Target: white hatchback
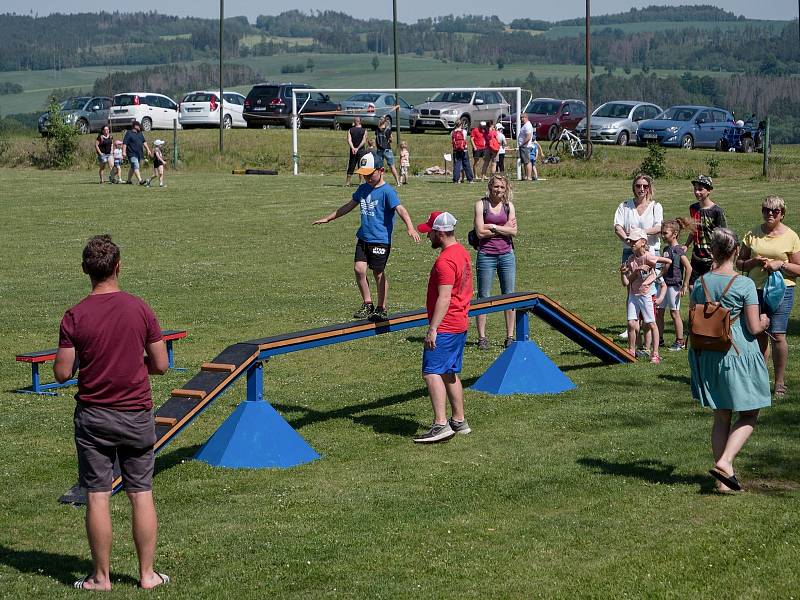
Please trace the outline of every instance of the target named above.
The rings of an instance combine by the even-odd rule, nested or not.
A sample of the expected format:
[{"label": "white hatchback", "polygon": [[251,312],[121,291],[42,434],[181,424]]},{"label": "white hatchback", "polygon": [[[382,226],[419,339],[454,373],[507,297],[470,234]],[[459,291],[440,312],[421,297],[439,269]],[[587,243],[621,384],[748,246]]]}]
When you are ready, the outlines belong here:
[{"label": "white hatchback", "polygon": [[[184,129],[203,126],[219,127],[220,120],[219,103],[219,91],[194,91],[184,97],[179,106],[180,122]],[[247,124],[242,115],[245,96],[235,92],[223,92],[223,128],[228,129],[235,127],[247,128]]]},{"label": "white hatchback", "polygon": [[153,129],[172,129],[174,120],[179,119],[178,106],[170,97],[159,94],[140,92],[131,92],[114,95],[109,117],[112,129],[127,129],[133,121],[140,121],[143,131],[149,131]]}]

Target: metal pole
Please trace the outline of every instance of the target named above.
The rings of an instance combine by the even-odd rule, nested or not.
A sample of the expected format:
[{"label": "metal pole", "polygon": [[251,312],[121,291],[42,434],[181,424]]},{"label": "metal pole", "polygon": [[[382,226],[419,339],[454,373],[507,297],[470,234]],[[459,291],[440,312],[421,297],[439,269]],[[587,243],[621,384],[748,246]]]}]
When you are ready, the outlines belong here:
[{"label": "metal pole", "polygon": [[224,124],[224,103],[223,80],[223,44],[224,22],[224,0],[220,0],[220,12],[219,35],[219,91],[220,95],[219,102],[220,112],[219,135],[219,151],[222,155],[224,151],[224,142],[223,138]]},{"label": "metal pole", "polygon": [[768,115],[766,119],[765,133],[763,143],[763,167],[762,172],[764,177],[767,178],[769,174],[769,159],[770,137],[770,118]]},{"label": "metal pole", "polygon": [[[393,0],[393,39],[394,61],[394,87],[399,89],[398,64],[398,47],[397,34],[397,0]],[[400,141],[400,121],[399,98],[397,95],[395,98],[395,102],[398,106],[395,116],[396,141],[395,150],[399,149]]]},{"label": "metal pole", "polygon": [[586,16],[585,20],[586,54],[585,60],[586,64],[585,74],[585,93],[586,115],[586,133],[587,145],[591,137],[591,115],[592,111],[591,96],[591,65],[590,36],[590,6],[591,0],[586,0]]},{"label": "metal pole", "polygon": [[293,169],[293,174],[298,176],[298,165],[299,161],[298,152],[297,118],[297,98],[295,89],[293,87],[292,92],[292,145],[293,151],[292,155]]},{"label": "metal pole", "polygon": [[[522,112],[525,107],[521,107],[521,88],[517,88],[515,93],[516,97],[516,104],[517,108],[516,115],[516,126],[514,130],[517,134],[518,138],[521,126],[521,116]],[[519,156],[516,162],[517,168],[517,180],[522,180],[522,165]],[[522,150],[518,146],[518,155]],[[509,131],[509,135],[511,135],[512,131]]]},{"label": "metal pole", "polygon": [[178,119],[173,119],[173,168],[177,167],[178,159],[178,146],[177,131]]}]

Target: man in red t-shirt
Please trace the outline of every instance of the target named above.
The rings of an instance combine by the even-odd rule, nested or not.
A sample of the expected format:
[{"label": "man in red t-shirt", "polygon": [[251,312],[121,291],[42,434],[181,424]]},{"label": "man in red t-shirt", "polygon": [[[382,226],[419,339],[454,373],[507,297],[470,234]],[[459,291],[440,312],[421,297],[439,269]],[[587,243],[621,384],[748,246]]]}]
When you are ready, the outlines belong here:
[{"label": "man in red t-shirt", "polygon": [[[434,422],[428,431],[414,438],[414,443],[433,443],[449,439],[457,433],[468,434],[471,430],[464,416],[463,389],[458,374],[461,370],[464,349],[469,323],[468,314],[473,291],[470,255],[456,239],[454,230],[457,221],[451,213],[438,211],[430,214],[428,221],[417,226],[418,231],[426,233],[433,249],[441,249],[429,277],[426,304],[429,328],[425,338],[423,356],[423,375],[429,391],[434,411]],[[446,410],[447,399],[451,404],[452,416],[448,421]]]},{"label": "man in red t-shirt", "polygon": [[111,590],[110,555],[112,536],[110,502],[115,458],[119,461],[123,482],[133,510],[133,534],[139,560],[140,587],[151,588],[168,582],[170,578],[153,570],[157,528],[157,519],[152,492],[155,434],[149,374],[162,374],[168,369],[168,357],[159,324],[151,308],[142,300],[120,290],[118,282],[120,267],[120,250],[107,234],[90,239],[83,251],[82,269],[90,277],[92,289],[89,295],[67,311],[62,319],[54,372],[57,381],[64,382],[79,368],[77,402],[74,418],[80,484],[87,492],[86,528],[95,570],[73,584],[78,589]]},{"label": "man in red t-shirt", "polygon": [[473,128],[470,132],[470,136],[473,152],[473,172],[475,177],[478,178],[478,162],[483,160],[485,155],[487,142],[486,136],[484,132],[486,125],[486,121],[481,121],[479,125]]}]

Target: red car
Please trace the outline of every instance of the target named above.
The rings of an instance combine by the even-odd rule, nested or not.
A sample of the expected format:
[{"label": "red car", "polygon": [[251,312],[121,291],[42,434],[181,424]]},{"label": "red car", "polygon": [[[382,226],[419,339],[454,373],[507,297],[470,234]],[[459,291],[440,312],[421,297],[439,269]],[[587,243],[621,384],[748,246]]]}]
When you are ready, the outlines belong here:
[{"label": "red car", "polygon": [[564,128],[574,131],[577,125],[586,115],[585,103],[581,100],[573,99],[562,100],[547,98],[537,98],[530,101],[524,111],[528,116],[536,131],[537,139],[555,140],[559,133],[559,128]]}]

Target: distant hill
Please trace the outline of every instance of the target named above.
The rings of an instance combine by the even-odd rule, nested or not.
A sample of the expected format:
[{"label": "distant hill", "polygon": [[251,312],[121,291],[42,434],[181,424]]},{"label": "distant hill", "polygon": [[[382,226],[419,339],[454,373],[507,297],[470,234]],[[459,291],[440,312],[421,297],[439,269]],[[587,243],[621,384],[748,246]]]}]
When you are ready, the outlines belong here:
[{"label": "distant hill", "polygon": [[[596,24],[601,25],[647,22],[701,22],[746,21],[745,17],[737,16],[733,13],[711,5],[699,5],[665,6],[652,5],[641,9],[633,8],[626,12],[607,15],[592,16],[591,21]],[[579,18],[559,21],[553,24],[558,26],[580,25],[584,24],[584,19]]]}]

